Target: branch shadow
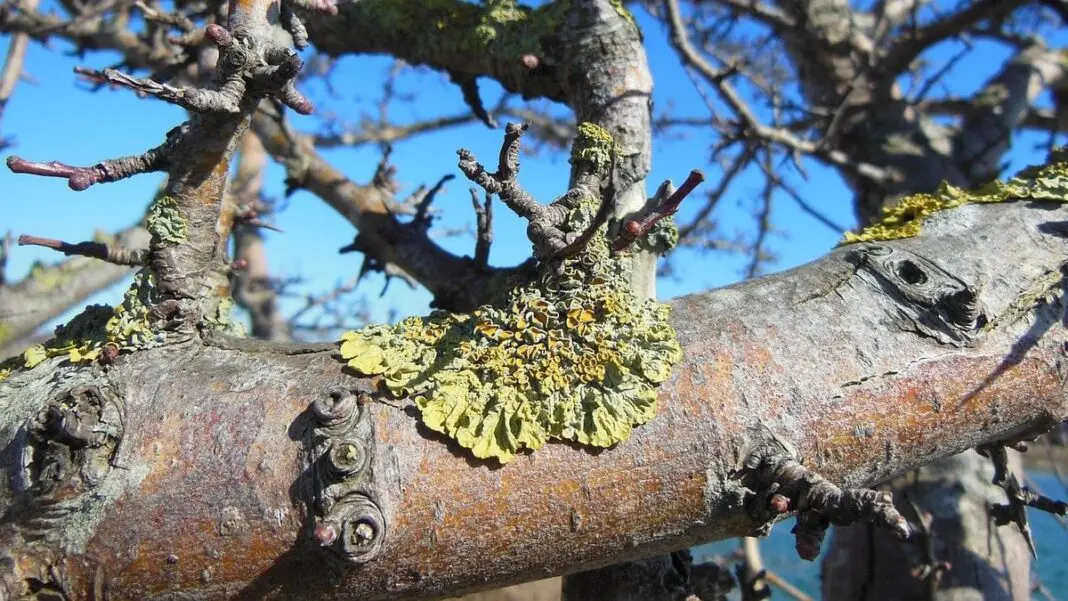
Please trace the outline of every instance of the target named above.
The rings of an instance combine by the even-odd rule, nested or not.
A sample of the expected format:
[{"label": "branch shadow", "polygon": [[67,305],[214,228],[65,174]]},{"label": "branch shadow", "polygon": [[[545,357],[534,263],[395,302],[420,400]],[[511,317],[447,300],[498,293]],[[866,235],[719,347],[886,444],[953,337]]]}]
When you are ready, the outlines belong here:
[{"label": "branch shadow", "polygon": [[[995,369],[978,385],[962,397],[963,401],[968,402],[986,389],[1010,369],[1022,362],[1027,353],[1035,348],[1039,342],[1049,331],[1058,326],[1064,327],[1068,326],[1068,313],[1065,306],[1068,301],[1068,263],[1059,266],[1060,276],[1056,284],[1060,291],[1059,297],[1050,302],[1041,298],[1033,309],[1036,318],[1033,324],[1012,345],[1006,355]],[[1059,237],[1068,237],[1068,221],[1043,223],[1040,230],[1044,225],[1050,233]]]},{"label": "branch shadow", "polygon": [[[291,548],[277,558],[268,569],[261,573],[230,598],[234,601],[257,601],[267,598],[276,598],[289,600],[322,598],[335,589],[360,566],[343,563],[317,544],[313,536],[316,495],[315,478],[315,466],[307,465],[290,486],[288,492],[293,507],[305,507],[296,539]],[[287,431],[289,439],[301,444],[305,453],[311,455],[314,443],[312,433],[317,422],[312,410],[309,406],[292,421]]]}]

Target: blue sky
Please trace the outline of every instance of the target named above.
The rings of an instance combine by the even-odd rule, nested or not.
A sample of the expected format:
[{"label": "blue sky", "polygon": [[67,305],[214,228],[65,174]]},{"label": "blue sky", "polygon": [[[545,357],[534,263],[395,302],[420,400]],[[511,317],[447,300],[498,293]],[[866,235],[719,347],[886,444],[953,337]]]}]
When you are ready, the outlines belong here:
[{"label": "blue sky", "polygon": [[[56,41],[51,50],[32,44],[25,66],[34,82],[21,84],[7,107],[0,132],[17,140],[13,152],[30,160],[54,160],[79,165],[141,152],[160,143],[166,131],[184,119],[181,109],[120,90],[91,92],[72,73],[74,65],[105,67],[119,61],[113,53],[91,53],[81,60],[65,55],[66,45]],[[76,193],[69,190],[64,180],[17,175],[1,169],[0,231],[43,236],[74,242],[89,239],[96,229],[116,231],[138,220],[162,178],[148,174]],[[274,220],[286,233],[267,232],[269,258],[276,277],[303,277],[301,292],[320,293],[356,274],[361,260],[356,254],[338,255],[337,249],[351,241],[355,230],[312,194],[298,191]],[[443,174],[456,174],[434,205],[443,212],[438,225],[447,228],[473,224],[467,183],[456,167],[456,148],[468,147],[486,164],[494,165],[503,132],[473,124],[440,131],[395,145],[392,158],[404,194],[421,184],[433,185]],[[374,116],[382,82],[393,61],[384,57],[349,57],[342,60],[332,79],[335,97],[317,82],[304,87],[319,107],[333,110],[339,119],[357,120],[363,111]],[[776,231],[768,247],[780,258],[771,269],[782,270],[811,260],[827,252],[841,237],[800,210],[786,195],[778,194],[771,217]],[[672,106],[679,115],[707,116],[707,108],[678,63],[661,26],[639,10],[636,16],[643,30],[655,82],[654,103],[657,108]],[[658,291],[664,299],[740,280],[745,260],[720,253],[704,254],[683,251],[676,259],[676,276],[661,280]],[[463,111],[460,92],[441,75],[426,69],[413,69],[398,81],[398,93],[416,95],[420,102],[395,106],[390,113],[404,121]],[[693,167],[707,170],[706,188],[715,185],[720,172],[705,165],[712,132],[693,130],[683,138],[655,142],[650,192],[666,177],[679,183]],[[833,171],[807,160],[808,180],[799,183],[801,193],[834,221],[852,227],[851,194]],[[753,233],[753,214],[763,178],[750,172],[737,180],[714,214],[726,233]],[[567,180],[567,157],[543,154],[523,159],[520,179],[530,192],[545,203],[563,191]],[[383,298],[377,298],[383,280],[371,277],[363,285],[376,320],[386,320],[393,309],[400,315],[425,312],[430,295],[395,282]],[[993,44],[978,43],[974,55],[954,71],[946,84],[960,94],[975,90],[1008,55]],[[495,241],[490,260],[495,265],[512,265],[530,255],[520,221],[501,207],[495,213]],[[368,182],[380,155],[375,146],[324,151],[331,162],[354,181]],[[9,260],[8,278],[20,279],[36,260],[53,262],[61,257],[43,249],[17,247]],[[1011,154],[1012,169],[1042,160],[1044,136],[1026,135],[1019,138]],[[272,163],[265,174],[267,195],[282,198],[284,173]],[[452,252],[472,254],[474,237],[465,235],[440,240]],[[485,80],[480,84],[488,107],[496,101],[501,88]],[[120,285],[93,298],[88,302],[117,302],[125,286]],[[314,130],[321,125],[317,117],[295,117],[292,122],[299,129]],[[946,60],[954,51],[949,44],[932,54],[931,61]],[[684,205],[683,214],[696,210],[699,203]],[[290,310],[300,305],[300,300],[287,300]]]}]

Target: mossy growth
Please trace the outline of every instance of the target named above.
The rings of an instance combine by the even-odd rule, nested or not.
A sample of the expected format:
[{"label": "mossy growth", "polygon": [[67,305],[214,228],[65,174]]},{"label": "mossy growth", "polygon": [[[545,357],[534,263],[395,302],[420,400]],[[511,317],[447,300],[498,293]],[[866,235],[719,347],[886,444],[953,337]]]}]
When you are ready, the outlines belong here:
[{"label": "mossy growth", "polygon": [[188,225],[175,200],[168,196],[162,196],[153,203],[146,215],[146,228],[155,240],[173,244],[179,244],[186,241],[188,234]]},{"label": "mossy growth", "polygon": [[[381,375],[381,385],[394,396],[412,398],[428,428],[451,437],[478,457],[508,463],[523,449],[536,450],[552,438],[594,447],[609,447],[627,439],[633,428],[655,417],[658,384],[666,381],[682,354],[665,305],[635,296],[629,289],[629,257],[612,255],[603,225],[585,249],[574,257],[541,266],[535,280],[513,287],[496,300],[468,314],[435,312],[428,316],[407,318],[395,326],[377,325],[346,333],[340,344],[340,355],[359,375]],[[565,229],[581,233],[591,226],[598,202],[590,197],[569,213]]]},{"label": "mossy growth", "polygon": [[154,274],[146,267],[136,274],[133,282],[125,294],[122,303],[113,308],[107,305],[90,305],[67,323],[56,328],[53,338],[42,344],[34,345],[21,354],[0,364],[0,381],[4,380],[17,368],[31,369],[47,359],[63,356],[72,363],[90,362],[98,358],[106,345],[112,344],[120,351],[125,351],[160,346],[165,339],[152,328],[149,306],[157,300],[157,293]]},{"label": "mossy growth", "polygon": [[965,190],[944,182],[936,192],[911,195],[891,206],[884,208],[882,220],[856,233],[846,232],[842,245],[860,242],[882,241],[914,237],[920,234],[923,221],[935,213],[973,203],[996,203],[1029,200],[1060,202],[1068,202],[1068,149],[1062,148],[1051,153],[1048,165],[1028,167],[1006,181],[993,181],[973,190]]}]

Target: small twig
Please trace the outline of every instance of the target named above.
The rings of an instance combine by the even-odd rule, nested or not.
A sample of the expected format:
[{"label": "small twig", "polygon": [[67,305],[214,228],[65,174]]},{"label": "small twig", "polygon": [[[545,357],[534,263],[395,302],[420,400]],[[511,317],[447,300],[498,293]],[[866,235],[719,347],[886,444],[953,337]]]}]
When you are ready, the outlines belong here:
[{"label": "small twig", "polygon": [[758,539],[751,537],[743,537],[741,540],[743,560],[736,568],[736,578],[739,584],[742,601],[759,601],[769,598],[772,593],[765,580],[766,573],[760,552]]},{"label": "small twig", "polygon": [[76,167],[55,161],[45,162],[30,162],[13,155],[8,157],[6,163],[9,169],[15,173],[67,178],[69,187],[76,191],[82,191],[95,184],[112,182],[139,174],[166,170],[168,165],[165,156],[164,145],[150,150],[141,155],[103,161],[91,167]]},{"label": "small twig", "polygon": [[138,78],[114,69],[99,70],[80,67],[75,67],[74,71],[91,81],[113,85],[130,89],[141,95],[152,96],[169,103],[177,105],[194,112],[209,113],[224,113],[235,114],[241,109],[233,95],[220,93],[218,91],[192,87],[177,87],[144,78]]},{"label": "small twig", "polygon": [[733,181],[743,170],[756,151],[756,147],[752,145],[747,145],[736,159],[730,165],[723,174],[715,189],[707,193],[707,200],[705,204],[689,224],[680,228],[679,238],[681,242],[687,240],[699,227],[702,222],[708,218]]},{"label": "small twig", "polygon": [[486,109],[481,98],[478,87],[477,79],[472,76],[454,73],[450,73],[450,79],[460,87],[464,101],[478,119],[488,127],[492,129],[496,129],[498,125],[495,119]]},{"label": "small twig", "polygon": [[976,448],[977,452],[990,458],[994,466],[995,473],[992,482],[1000,487],[1005,491],[1008,503],[990,505],[990,514],[996,525],[1001,526],[1014,523],[1025,539],[1033,557],[1038,558],[1026,510],[1027,505],[1059,516],[1068,515],[1068,503],[1056,501],[1021,486],[1016,476],[1008,465],[1006,447],[1002,442],[989,445],[984,445]]},{"label": "small twig", "polygon": [[67,256],[76,255],[99,259],[113,264],[129,266],[137,266],[145,264],[148,258],[148,249],[128,249],[97,242],[83,242],[75,244],[71,244],[57,240],[27,235],[20,235],[17,242],[21,246],[38,246],[57,250]]},{"label": "small twig", "polygon": [[492,225],[492,195],[488,193],[485,194],[484,204],[480,204],[477,190],[471,187],[470,192],[472,199],[472,203],[476,216],[476,243],[474,257],[475,264],[487,267],[490,248],[493,240]]},{"label": "small twig", "polygon": [[697,185],[704,181],[704,174],[699,170],[693,170],[680,187],[676,190],[664,201],[650,212],[639,219],[632,219],[624,223],[619,235],[613,243],[612,250],[619,253],[640,237],[645,235],[661,220],[674,214],[678,209],[681,203]]},{"label": "small twig", "polygon": [[147,5],[141,0],[136,0],[133,5],[141,11],[145,20],[176,28],[185,33],[192,32],[196,27],[193,23],[187,16],[177,12],[161,12]]},{"label": "small twig", "polygon": [[[0,118],[1,120],[7,103],[11,97],[17,84],[22,77],[26,52],[31,38],[26,33],[17,33],[12,36],[0,75]],[[21,3],[23,10],[34,10],[39,0],[27,0]],[[4,141],[0,140],[0,146]]]},{"label": "small twig", "polygon": [[[748,279],[755,277],[759,273],[764,257],[764,247],[771,228],[771,215],[775,186],[774,180],[766,177],[764,186],[760,195],[761,201],[761,207],[757,220],[758,231],[753,247],[751,259],[746,269],[745,276]],[[771,172],[771,151],[764,149],[764,161],[758,161],[766,172]]]},{"label": "small twig", "polygon": [[812,597],[806,594],[788,581],[780,576],[775,572],[764,568],[764,579],[773,586],[797,601],[814,601]]},{"label": "small twig", "polygon": [[933,515],[929,512],[922,511],[911,497],[906,497],[906,501],[915,518],[912,523],[916,526],[914,530],[917,534],[915,538],[915,543],[920,549],[924,562],[912,570],[912,575],[926,584],[927,600],[933,601],[937,598],[939,585],[943,576],[952,568],[951,564],[946,561],[938,561],[936,552],[937,546],[932,526],[933,522]]},{"label": "small twig", "polygon": [[445,184],[456,177],[452,174],[446,174],[432,187],[423,195],[418,204],[416,210],[412,223],[425,231],[431,224],[431,220],[429,216],[429,209],[436,196],[443,188]]}]

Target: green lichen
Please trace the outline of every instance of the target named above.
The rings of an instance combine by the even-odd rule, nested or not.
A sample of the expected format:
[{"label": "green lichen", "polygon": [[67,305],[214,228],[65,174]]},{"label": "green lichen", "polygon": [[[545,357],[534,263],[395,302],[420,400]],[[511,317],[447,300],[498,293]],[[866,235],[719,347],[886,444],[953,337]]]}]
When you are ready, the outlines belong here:
[{"label": "green lichen", "polygon": [[655,253],[659,255],[663,255],[667,253],[677,245],[680,234],[678,227],[673,217],[674,216],[670,216],[655,223],[646,235],[638,239],[635,244],[639,249]]},{"label": "green lichen", "polygon": [[[408,61],[427,62],[442,54],[490,54],[497,60],[513,61],[528,53],[544,58],[548,55],[543,43],[558,31],[568,6],[566,1],[551,2],[534,9],[520,5],[514,0],[488,0],[480,4],[458,0],[362,0],[351,9],[352,16],[360,22],[361,28],[391,38],[402,34],[410,40]],[[420,32],[419,36],[412,36],[410,32]]]},{"label": "green lichen", "polygon": [[67,323],[56,327],[52,340],[29,348],[20,355],[0,364],[0,381],[4,380],[17,368],[31,369],[49,358],[63,357],[72,363],[85,363],[97,359],[105,346],[112,343],[120,352],[159,346],[165,339],[153,329],[149,307],[158,299],[153,271],[146,268],[136,274],[133,282],[125,294],[122,303],[113,308],[107,305],[90,305]]},{"label": "green lichen", "polygon": [[1068,202],[1068,151],[1062,148],[1052,152],[1047,165],[1028,167],[1006,182],[994,181],[969,191],[944,182],[935,193],[911,195],[883,210],[883,219],[855,234],[847,231],[842,245],[860,242],[881,241],[914,237],[920,234],[923,221],[938,212],[972,203],[996,203],[1026,200]]},{"label": "green lichen", "polygon": [[10,328],[4,322],[0,321],[0,345],[7,341],[10,337]]},{"label": "green lichen", "polygon": [[188,235],[188,225],[175,200],[167,195],[156,200],[150,208],[146,216],[146,227],[154,239],[167,243],[178,244],[185,242]]},{"label": "green lichen", "polygon": [[580,162],[589,163],[593,170],[604,174],[609,171],[617,151],[615,142],[611,134],[603,128],[592,123],[585,122],[578,125],[577,134],[572,146],[570,163],[574,165]]},{"label": "green lichen", "polygon": [[[552,438],[594,447],[609,447],[627,439],[633,428],[654,418],[657,399],[656,386],[666,380],[683,354],[668,320],[669,307],[636,296],[629,290],[629,258],[612,257],[603,225],[584,251],[559,263],[543,265],[534,280],[514,287],[492,302],[468,314],[435,312],[426,317],[411,317],[394,326],[376,325],[344,334],[339,354],[358,374],[382,376],[381,383],[393,395],[413,398],[428,428],[448,435],[479,458],[492,458],[507,464],[522,449],[536,450]],[[598,203],[592,198],[581,203],[568,217],[567,230],[580,233],[590,226]]]},{"label": "green lichen", "polygon": [[232,319],[232,314],[234,307],[234,303],[231,297],[228,296],[220,300],[213,314],[205,316],[204,321],[212,327],[212,329],[218,330],[230,335],[241,337],[247,335],[243,324]]},{"label": "green lichen", "polygon": [[638,26],[633,16],[630,12],[624,5],[622,0],[610,0],[611,5],[615,8],[616,12],[628,22],[638,32],[640,37],[642,36],[641,30]]}]

